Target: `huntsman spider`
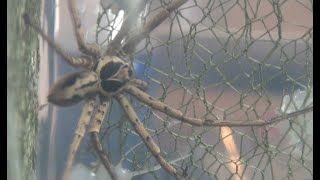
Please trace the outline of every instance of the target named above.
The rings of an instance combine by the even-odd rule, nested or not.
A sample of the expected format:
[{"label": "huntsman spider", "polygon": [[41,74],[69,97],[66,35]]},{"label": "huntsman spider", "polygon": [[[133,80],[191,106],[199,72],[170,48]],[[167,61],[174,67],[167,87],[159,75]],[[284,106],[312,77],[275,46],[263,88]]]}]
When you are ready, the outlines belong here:
[{"label": "huntsman spider", "polygon": [[[68,0],[69,10],[71,13],[73,24],[79,50],[85,55],[78,58],[71,56],[45,34],[42,29],[31,21],[28,15],[24,15],[25,23],[30,26],[46,40],[64,60],[72,66],[85,68],[85,70],[78,72],[68,74],[60,78],[50,89],[48,97],[48,102],[58,106],[70,106],[83,101],[85,102],[72,143],[70,147],[62,179],[67,180],[73,163],[74,156],[85,133],[85,129],[92,117],[93,121],[90,130],[92,140],[95,147],[103,164],[108,171],[113,180],[118,178],[107,156],[103,151],[98,135],[105,116],[108,112],[111,98],[115,98],[120,105],[124,110],[132,126],[150,152],[163,169],[175,178],[181,180],[189,178],[184,174],[177,171],[176,167],[167,161],[161,153],[160,149],[149,134],[139,119],[135,111],[129,102],[125,94],[131,95],[135,97],[140,101],[148,106],[182,122],[197,126],[223,126],[227,125],[232,126],[248,126],[251,122],[216,122],[208,119],[204,120],[186,116],[180,111],[171,107],[146,93],[147,83],[133,77],[132,66],[126,58],[134,52],[136,46],[160,24],[174,11],[184,4],[187,0],[173,0],[164,7],[154,16],[150,18],[141,28],[129,36],[127,35],[139,18],[139,14],[143,11],[149,0],[138,0],[134,9],[124,9],[126,16],[123,20],[123,24],[114,39],[109,43],[106,51],[102,54],[97,44],[90,44],[85,42],[84,33],[76,5],[75,0]],[[123,1],[110,1],[110,7],[116,5],[121,8],[121,4],[116,4]],[[100,100],[95,114],[93,114],[97,95]],[[253,125],[264,125],[265,121],[255,121]]]}]

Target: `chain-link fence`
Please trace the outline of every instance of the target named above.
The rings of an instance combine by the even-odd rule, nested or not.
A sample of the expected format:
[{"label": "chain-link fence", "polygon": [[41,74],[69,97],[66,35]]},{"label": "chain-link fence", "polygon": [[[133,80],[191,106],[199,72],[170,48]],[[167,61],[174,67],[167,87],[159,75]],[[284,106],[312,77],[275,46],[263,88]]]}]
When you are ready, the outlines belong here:
[{"label": "chain-link fence", "polygon": [[[204,119],[213,119],[217,121],[252,121],[261,120],[274,122],[265,126],[223,127],[194,127],[169,117],[165,114],[156,111],[132,98],[131,102],[134,106],[138,115],[160,148],[165,158],[176,166],[178,171],[192,179],[313,179],[312,111],[313,85],[313,26],[312,22],[313,0],[189,0],[143,40],[129,58],[135,68],[135,77],[145,80],[149,85],[148,93],[189,116]],[[131,126],[125,114],[115,101],[101,131],[101,140],[107,153],[121,178],[146,179],[172,179],[158,164]],[[87,33],[88,40],[95,41],[104,49],[119,29],[123,18],[127,18],[126,14],[135,1],[105,1],[100,2],[97,25]],[[168,4],[169,0],[153,0],[148,2],[135,27],[131,29],[127,39],[155,14]],[[89,142],[88,149],[80,150],[83,159],[98,158]],[[93,165],[92,171],[98,176],[108,176],[102,165],[98,163]]]}]

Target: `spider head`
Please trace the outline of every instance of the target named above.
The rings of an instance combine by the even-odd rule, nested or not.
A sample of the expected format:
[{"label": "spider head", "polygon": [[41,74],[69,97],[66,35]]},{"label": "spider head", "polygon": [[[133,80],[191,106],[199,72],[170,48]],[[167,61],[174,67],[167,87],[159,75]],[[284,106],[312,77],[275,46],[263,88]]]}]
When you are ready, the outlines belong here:
[{"label": "spider head", "polygon": [[98,84],[100,92],[105,96],[110,96],[120,91],[124,85],[128,82],[132,75],[132,69],[130,65],[130,64],[115,56],[107,56],[101,59],[100,59],[95,70],[100,80]]},{"label": "spider head", "polygon": [[98,81],[96,73],[87,71],[83,71],[81,72],[71,73],[66,75],[62,77],[50,88],[48,98],[48,102],[61,106],[70,106],[75,104],[79,102],[84,98],[94,94],[98,91],[97,85],[97,81]]}]

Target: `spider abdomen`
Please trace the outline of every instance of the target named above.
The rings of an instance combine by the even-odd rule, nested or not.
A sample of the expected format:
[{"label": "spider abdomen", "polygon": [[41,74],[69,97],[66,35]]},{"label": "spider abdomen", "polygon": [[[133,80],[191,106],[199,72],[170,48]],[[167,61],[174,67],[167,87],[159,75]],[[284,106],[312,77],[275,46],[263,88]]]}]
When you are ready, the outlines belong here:
[{"label": "spider abdomen", "polygon": [[103,80],[105,81],[101,81],[101,87],[104,91],[109,93],[116,92],[125,85],[125,83],[117,80]]},{"label": "spider abdomen", "polygon": [[96,73],[94,72],[87,71],[83,71],[81,72],[77,72],[68,74],[62,77],[56,82],[54,84],[49,90],[48,101],[56,105],[63,106],[70,106],[75,104],[79,102],[86,97],[96,94],[98,91],[98,78]]}]

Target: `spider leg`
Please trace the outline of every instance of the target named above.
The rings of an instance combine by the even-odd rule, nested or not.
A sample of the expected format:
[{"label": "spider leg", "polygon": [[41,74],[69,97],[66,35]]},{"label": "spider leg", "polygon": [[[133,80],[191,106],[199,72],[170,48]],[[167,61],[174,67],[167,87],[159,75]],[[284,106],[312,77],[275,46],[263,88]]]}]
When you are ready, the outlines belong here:
[{"label": "spider leg", "polygon": [[129,81],[129,85],[130,84],[136,87],[137,87],[141,90],[143,91],[147,91],[148,87],[147,81],[146,83],[145,81],[138,79],[130,79]]},{"label": "spider leg", "polygon": [[107,98],[100,98],[101,100],[101,104],[100,104],[96,113],[93,119],[90,130],[89,131],[91,134],[91,140],[98,155],[102,162],[104,166],[107,170],[112,180],[117,180],[118,178],[118,176],[115,171],[113,166],[105,152],[104,152],[98,135],[100,131],[101,127],[102,124],[106,114],[107,114],[109,110],[110,100]]},{"label": "spider leg", "polygon": [[69,150],[65,167],[63,177],[62,175],[62,180],[67,180],[70,173],[70,171],[72,167],[75,154],[82,139],[85,133],[85,129],[87,124],[89,123],[92,112],[94,108],[95,103],[95,99],[93,98],[87,98],[89,99],[85,99],[85,103],[78,123],[77,128],[75,131],[75,133],[74,138]]},{"label": "spider leg", "polygon": [[119,31],[115,37],[109,44],[107,49],[106,54],[110,56],[114,56],[118,55],[120,49],[121,43],[121,42],[131,29],[132,27],[137,21],[139,17],[140,12],[144,9],[146,2],[146,0],[139,0],[137,3],[134,8],[130,8],[125,14],[126,14],[122,24],[122,26]]},{"label": "spider leg", "polygon": [[126,41],[122,47],[122,52],[124,52],[124,54],[132,54],[135,49],[136,45],[142,40],[152,31],[159,25],[167,18],[169,17],[171,12],[183,5],[188,0],[172,0],[168,7],[163,8],[160,12],[151,18],[143,27],[141,31],[136,31],[139,32]]},{"label": "spider leg", "polygon": [[105,116],[108,113],[110,104],[110,100],[107,98],[102,97],[100,98],[101,104],[99,106],[97,111],[93,119],[93,121],[89,130],[90,133],[95,132],[99,133]]},{"label": "spider leg", "polygon": [[133,86],[129,85],[125,87],[125,91],[138,98],[138,100],[139,100],[153,108],[162,112],[170,116],[183,122],[188,123],[192,125],[198,126],[202,126],[204,123],[205,122],[199,119],[188,117],[184,117],[182,112],[173,108],[166,104],[149,95],[148,94]]},{"label": "spider leg", "polygon": [[263,126],[275,121],[270,120],[270,121],[261,120],[261,119],[253,121],[215,121],[211,119],[202,120],[198,118],[195,118],[184,116],[182,112],[178,110],[173,108],[166,104],[153,97],[137,88],[131,85],[127,85],[125,88],[125,91],[136,97],[137,97],[137,99],[153,108],[162,112],[166,114],[171,117],[186,123],[196,126]]},{"label": "spider leg", "polygon": [[55,50],[59,55],[63,57],[63,59],[67,61],[71,66],[77,67],[79,66],[84,67],[88,67],[92,65],[92,61],[89,59],[85,57],[74,57],[70,55],[65,51],[64,51],[62,47],[56,43],[50,38],[49,38],[43,30],[38,26],[31,21],[29,16],[26,14],[24,14],[23,17],[26,24],[27,25],[31,26],[37,33],[41,35],[42,38],[46,40],[51,47],[55,49]]},{"label": "spider leg", "polygon": [[161,166],[164,169],[171,175],[177,179],[180,180],[185,180],[186,178],[178,173],[175,167],[168,163],[160,153],[160,149],[156,143],[153,140],[139,119],[133,108],[130,104],[127,98],[122,94],[116,96],[116,98],[119,103],[123,108],[127,115],[131,123],[135,130],[139,135],[149,150],[157,161]]},{"label": "spider leg", "polygon": [[79,12],[77,8],[75,0],[68,0],[69,11],[70,11],[73,23],[79,50],[83,53],[89,55],[97,57],[101,56],[100,55],[100,50],[96,43],[86,43],[84,37],[84,31],[81,24],[81,20],[79,14]]}]

